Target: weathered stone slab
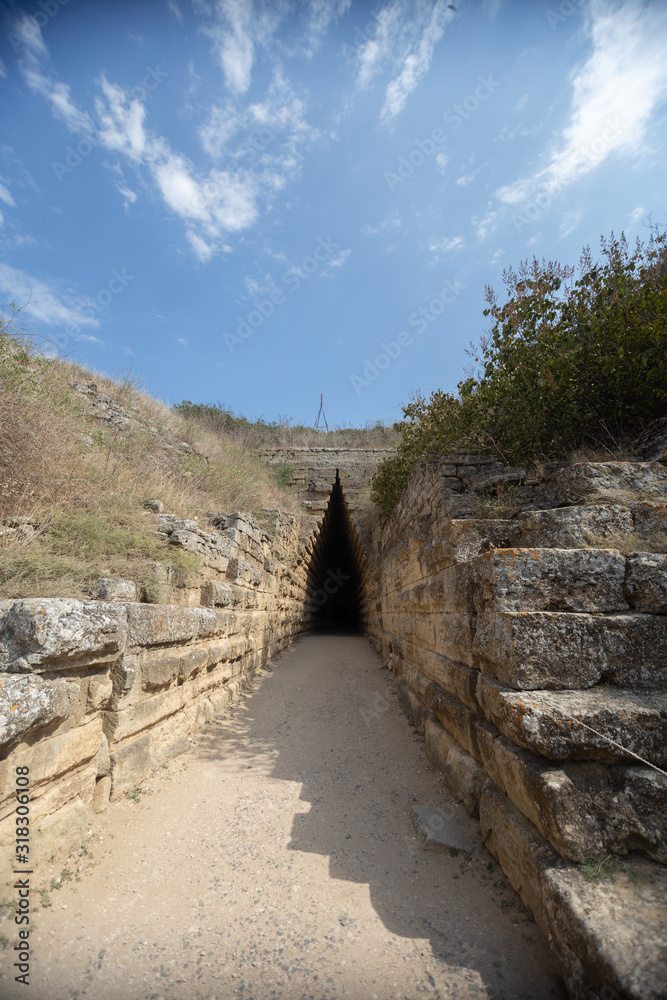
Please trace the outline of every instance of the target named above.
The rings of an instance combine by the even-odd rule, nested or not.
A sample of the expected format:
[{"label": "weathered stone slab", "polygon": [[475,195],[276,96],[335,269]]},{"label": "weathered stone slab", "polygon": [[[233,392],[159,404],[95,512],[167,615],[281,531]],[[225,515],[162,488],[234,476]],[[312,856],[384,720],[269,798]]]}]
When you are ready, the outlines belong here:
[{"label": "weathered stone slab", "polygon": [[488,776],[485,770],[477,764],[473,757],[462,748],[458,742],[440,722],[432,718],[425,723],[425,752],[432,764],[440,770],[449,790],[455,798],[462,803],[468,814],[475,817],[479,815],[479,801],[482,787]]},{"label": "weathered stone slab", "polygon": [[207,648],[202,646],[187,647],[181,651],[173,651],[169,649],[150,649],[141,657],[141,672],[142,684],[145,690],[149,690],[167,686],[177,679],[183,681],[187,679],[196,671],[206,666],[209,661],[209,652]]},{"label": "weathered stone slab", "polygon": [[631,505],[631,509],[635,532],[639,535],[645,537],[657,532],[667,532],[667,502],[654,502],[646,501]]},{"label": "weathered stone slab", "polygon": [[104,724],[105,732],[112,745],[153,726],[166,717],[180,710],[188,700],[188,693],[182,686],[165,690],[130,705],[118,711],[104,711]]},{"label": "weathered stone slab", "polygon": [[210,580],[201,585],[201,604],[207,607],[220,607],[243,608],[244,604],[244,590],[240,587],[230,583],[212,580]]},{"label": "weathered stone slab", "polygon": [[448,808],[416,805],[411,808],[411,818],[419,841],[423,849],[441,851],[454,849],[469,854],[473,852],[476,841],[471,824],[462,816],[457,816],[454,807]]},{"label": "weathered stone slab", "polygon": [[630,605],[638,611],[667,614],[667,554],[636,552],[628,555],[626,562],[626,575],[624,587],[625,594]]},{"label": "weathered stone slab", "polygon": [[108,601],[133,602],[137,600],[137,587],[135,582],[131,580],[117,577],[108,577],[98,579],[95,597]]},{"label": "weathered stone slab", "polygon": [[580,548],[594,541],[598,544],[613,546],[616,539],[630,535],[635,529],[632,514],[629,508],[610,504],[591,505],[521,512],[513,524],[510,543],[516,547],[535,548],[556,548],[565,549]]},{"label": "weathered stone slab", "polygon": [[477,611],[566,611],[599,613],[628,610],[628,606],[623,591],[625,572],[625,559],[617,551],[605,549],[511,548],[491,551],[475,557],[472,564],[475,587],[474,600]]},{"label": "weathered stone slab", "polygon": [[38,676],[23,676],[12,674],[0,674],[0,747],[3,751],[32,729],[66,719],[80,691],[80,681],[61,678],[47,680]]},{"label": "weathered stone slab", "polygon": [[555,612],[497,612],[478,615],[473,648],[473,664],[506,686],[522,690],[539,689],[584,689],[602,681],[620,686],[656,688],[667,679],[667,621],[663,617],[638,614],[620,614],[604,616]]},{"label": "weathered stone slab", "polygon": [[[442,566],[468,562],[475,556],[491,548],[506,547],[510,544],[510,536],[515,527],[515,521],[497,519],[489,520],[472,518],[464,520],[451,520],[441,525],[433,532],[432,549],[428,556],[429,560],[438,560]],[[427,554],[420,553],[420,558],[425,561]]]},{"label": "weathered stone slab", "polygon": [[[20,750],[20,764],[30,767],[30,784],[33,791],[40,785],[50,782],[92,760],[99,752],[103,738],[101,718],[96,718],[82,726],[76,727],[66,732],[37,742],[31,746],[22,746]],[[15,808],[16,777],[15,768],[18,758],[13,757],[0,761],[0,804],[11,800],[11,809]]]},{"label": "weathered stone slab", "polygon": [[587,881],[577,868],[549,868],[542,872],[542,891],[544,910],[549,930],[548,937],[552,958],[573,1000],[592,1000],[596,998],[627,998],[631,1000],[664,1000],[667,962],[667,869],[634,855],[631,864],[632,875],[620,871],[613,880]]},{"label": "weathered stone slab", "polygon": [[85,664],[90,665],[113,658],[123,648],[127,627],[127,611],[124,605],[64,598],[31,598],[0,602],[0,670],[10,672],[34,672],[59,670]]},{"label": "weathered stone slab", "polygon": [[148,646],[183,643],[196,639],[200,634],[202,627],[215,612],[202,608],[189,608],[170,605],[157,605],[140,604],[128,606],[128,646]]},{"label": "weathered stone slab", "polygon": [[503,733],[521,746],[551,760],[590,759],[612,762],[633,760],[633,754],[662,768],[667,767],[667,694],[657,691],[646,693],[632,692],[605,685],[599,685],[584,691],[518,691],[504,687],[496,681],[480,673],[477,689],[478,700],[487,718]]},{"label": "weathered stone slab", "polygon": [[151,769],[151,738],[149,734],[145,734],[134,741],[115,751],[110,755],[111,769],[110,773],[111,781],[111,801],[115,800],[128,791],[135,789],[148,775]]},{"label": "weathered stone slab", "polygon": [[586,881],[579,869],[561,860],[535,828],[490,780],[484,788],[480,805],[480,821],[485,842],[545,934],[555,966],[563,977],[569,995],[576,1000],[599,1000],[618,997],[627,1000],[664,1000],[664,971],[667,961],[667,869],[636,856],[632,860],[636,881],[621,872],[614,880]]},{"label": "weathered stone slab", "polygon": [[650,500],[664,500],[667,496],[667,469],[659,463],[613,462],[596,463],[588,462],[578,462],[557,470],[534,491],[536,503],[544,502],[557,506],[578,503],[585,498],[594,496],[599,502],[603,502],[605,493],[616,502]]},{"label": "weathered stone slab", "polygon": [[576,862],[611,853],[624,854],[631,850],[641,850],[657,862],[667,862],[667,817],[664,807],[667,795],[667,778],[650,768],[642,765],[608,767],[596,762],[567,762],[559,765],[546,761],[519,747],[488,724],[478,726],[477,740],[483,765],[489,776],[562,856]]}]

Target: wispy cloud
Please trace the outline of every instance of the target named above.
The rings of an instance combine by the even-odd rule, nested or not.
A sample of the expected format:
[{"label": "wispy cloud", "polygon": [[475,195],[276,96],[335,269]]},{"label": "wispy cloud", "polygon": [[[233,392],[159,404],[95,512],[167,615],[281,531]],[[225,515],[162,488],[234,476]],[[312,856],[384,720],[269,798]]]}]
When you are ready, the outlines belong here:
[{"label": "wispy cloud", "polygon": [[434,251],[449,252],[463,250],[465,243],[463,236],[456,236],[451,238],[443,238],[439,240],[432,240],[429,244],[429,250]]},{"label": "wispy cloud", "polygon": [[435,4],[422,0],[410,5],[394,0],[376,14],[373,34],[360,46],[357,62],[357,86],[361,89],[368,87],[373,79],[388,66],[393,74],[386,88],[384,103],[380,115],[381,122],[388,125],[402,112],[410,95],[430,68],[435,46],[442,36],[447,23],[455,14],[444,0],[436,0]]},{"label": "wispy cloud", "polygon": [[528,200],[539,190],[553,196],[596,167],[612,154],[618,152],[637,154],[643,151],[649,119],[667,94],[667,61],[664,56],[667,42],[667,9],[663,4],[645,5],[635,1],[610,4],[601,0],[592,0],[586,28],[592,42],[592,51],[585,63],[572,76],[573,95],[569,122],[562,132],[561,139],[549,153],[549,163],[531,176],[524,177],[498,190],[497,195],[503,203],[511,205]]},{"label": "wispy cloud", "polygon": [[10,191],[5,182],[5,178],[0,177],[0,200],[11,207],[15,207],[15,201]]},{"label": "wispy cloud", "polygon": [[92,335],[80,332],[80,328],[99,328],[99,321],[93,314],[93,300],[85,296],[77,296],[65,287],[62,282],[45,280],[5,264],[0,264],[0,288],[3,300],[8,302],[12,299],[35,323],[50,327],[70,327],[79,330],[74,339],[84,339],[102,343]]}]

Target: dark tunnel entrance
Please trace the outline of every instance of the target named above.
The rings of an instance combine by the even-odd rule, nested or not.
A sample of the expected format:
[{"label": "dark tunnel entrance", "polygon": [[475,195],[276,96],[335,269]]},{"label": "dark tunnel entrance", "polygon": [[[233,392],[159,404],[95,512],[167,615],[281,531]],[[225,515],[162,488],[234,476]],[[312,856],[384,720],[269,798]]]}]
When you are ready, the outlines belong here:
[{"label": "dark tunnel entrance", "polygon": [[351,522],[337,470],[328,505],[314,547],[307,574],[306,600],[311,616],[311,624],[314,629],[339,633],[357,633],[363,630],[363,555],[358,537]]}]

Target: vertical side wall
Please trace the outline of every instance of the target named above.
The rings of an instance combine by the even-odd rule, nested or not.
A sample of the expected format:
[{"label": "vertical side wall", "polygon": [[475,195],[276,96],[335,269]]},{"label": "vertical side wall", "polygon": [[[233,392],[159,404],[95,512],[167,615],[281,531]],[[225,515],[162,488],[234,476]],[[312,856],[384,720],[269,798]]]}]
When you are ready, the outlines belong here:
[{"label": "vertical side wall", "polygon": [[[667,556],[588,547],[591,538],[622,537],[667,521],[667,469],[650,463],[582,465],[561,469],[536,491],[529,509],[507,520],[475,518],[480,499],[463,489],[473,471],[481,482],[485,471],[454,459],[415,471],[392,518],[375,533],[369,627],[374,644],[399,679],[400,700],[415,729],[425,736],[425,751],[454,794],[480,822],[485,841],[547,937],[555,961],[573,997],[661,997],[667,913],[667,738]],[[616,881],[587,882],[578,864],[596,857],[620,860],[629,850],[641,890],[618,867]],[[606,484],[654,497],[625,508],[615,505],[575,506],[573,500]]]}]

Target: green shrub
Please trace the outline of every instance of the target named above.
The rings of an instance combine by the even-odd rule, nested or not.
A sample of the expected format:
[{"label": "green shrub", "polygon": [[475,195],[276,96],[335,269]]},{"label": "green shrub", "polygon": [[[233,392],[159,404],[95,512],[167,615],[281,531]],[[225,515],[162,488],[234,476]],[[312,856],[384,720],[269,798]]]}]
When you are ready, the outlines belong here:
[{"label": "green shrub", "polygon": [[564,458],[580,447],[614,448],[667,411],[667,244],[665,234],[657,234],[631,251],[623,234],[618,238],[601,239],[602,259],[594,264],[589,247],[584,248],[578,269],[543,260],[522,261],[517,274],[511,268],[502,274],[509,298],[502,306],[487,285],[485,316],[491,316],[494,324],[473,355],[478,369],[458,385],[457,395],[438,390],[427,400],[418,394],[403,410],[405,419],[395,426],[401,436],[396,457],[382,463],[373,482],[372,497],[385,518],[393,508],[410,473],[419,460],[464,449],[497,453],[507,462],[533,464],[541,460]]}]

